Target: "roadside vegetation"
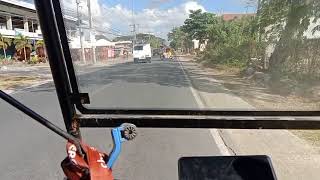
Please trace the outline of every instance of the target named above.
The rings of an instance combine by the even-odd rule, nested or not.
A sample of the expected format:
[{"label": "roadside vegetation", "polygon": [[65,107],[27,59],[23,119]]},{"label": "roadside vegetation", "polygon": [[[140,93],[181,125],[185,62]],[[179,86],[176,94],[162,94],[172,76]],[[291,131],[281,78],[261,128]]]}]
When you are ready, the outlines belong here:
[{"label": "roadside vegetation", "polygon": [[[189,17],[182,26],[174,28],[168,35],[170,46],[180,53],[189,53],[195,55],[198,62],[205,67],[206,73],[211,72],[214,78],[220,80],[224,86],[235,94],[251,104],[259,110],[275,110],[284,111],[288,110],[297,111],[318,111],[320,107],[320,12],[320,0],[251,0],[257,8],[256,14],[247,14],[235,19],[225,19],[221,16],[199,10],[191,12]],[[306,140],[312,145],[320,147],[320,131],[290,131]],[[191,50],[193,46],[192,40],[199,40],[199,44],[204,44],[206,48]]]},{"label": "roadside vegetation", "polygon": [[4,37],[4,36],[0,34],[0,64],[3,65],[7,65],[12,64],[16,62],[23,62],[29,64],[35,64],[43,62],[43,63],[46,62],[46,56],[44,44],[43,40],[35,40],[33,41],[24,36],[20,35],[18,35],[13,38]]},{"label": "roadside vegetation", "polygon": [[204,12],[200,10],[192,11],[182,26],[174,28],[168,35],[170,46],[177,51],[190,53],[193,46],[192,40],[198,40],[205,48],[194,49],[192,53],[196,55],[200,63],[211,67],[238,68],[241,76],[248,77],[283,94],[300,93],[304,95],[309,95],[318,99],[320,94],[319,88],[320,72],[320,38],[316,36],[320,29],[320,1],[316,0],[295,1],[283,0],[260,0],[259,3],[252,1],[257,8],[257,13],[244,15],[238,18],[226,20],[221,16],[212,13]]},{"label": "roadside vegetation", "polygon": [[[139,42],[144,43],[149,43],[153,49],[155,49],[159,48],[165,44],[165,39],[163,39],[152,34],[138,33],[136,36],[138,44]],[[114,42],[121,41],[133,41],[131,40],[135,38],[134,37],[130,35],[128,36],[120,36],[113,39]]]}]

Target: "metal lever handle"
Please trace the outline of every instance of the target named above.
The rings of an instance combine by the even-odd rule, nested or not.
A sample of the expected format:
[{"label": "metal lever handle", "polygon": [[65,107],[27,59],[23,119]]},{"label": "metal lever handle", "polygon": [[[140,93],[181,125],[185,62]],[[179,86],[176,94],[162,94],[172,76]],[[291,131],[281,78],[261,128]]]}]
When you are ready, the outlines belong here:
[{"label": "metal lever handle", "polygon": [[129,124],[125,123],[120,126],[121,127],[113,128],[112,131],[111,130],[113,141],[113,148],[110,154],[109,155],[109,159],[107,163],[107,167],[111,169],[119,155],[120,155],[121,149],[121,144],[126,141],[133,140],[137,135],[136,126],[132,124]]}]

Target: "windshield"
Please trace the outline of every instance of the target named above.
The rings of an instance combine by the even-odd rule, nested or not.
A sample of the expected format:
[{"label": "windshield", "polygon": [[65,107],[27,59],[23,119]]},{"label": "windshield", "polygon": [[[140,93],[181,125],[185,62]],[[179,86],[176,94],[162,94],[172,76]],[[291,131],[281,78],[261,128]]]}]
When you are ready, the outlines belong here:
[{"label": "windshield", "polygon": [[[89,94],[91,103],[87,108],[153,108],[186,109],[241,110],[304,111],[319,110],[319,100],[320,86],[319,82],[320,66],[318,45],[320,36],[320,21],[317,9],[319,5],[317,1],[301,1],[297,4],[286,1],[251,0],[235,1],[231,0],[223,1],[180,1],[176,0],[164,1],[91,1],[61,0],[69,45],[79,82],[81,92]],[[150,44],[151,50],[136,44]],[[133,50],[145,50],[138,54],[133,54]],[[158,53],[152,53],[154,49],[159,49]]]},{"label": "windshield", "polygon": [[[320,111],[320,77],[320,37],[319,0],[179,0],[60,0],[71,54],[81,92],[89,94],[91,102],[87,108],[131,108],[208,109],[212,110],[297,111]],[[121,154],[113,169],[115,179],[154,179],[169,180],[178,178],[178,162],[181,157],[194,156],[267,155],[271,157],[278,178],[286,180],[319,180],[320,158],[319,154],[320,142],[320,131],[284,130],[250,130],[171,128],[139,128],[144,125],[137,119],[132,119],[138,127],[138,137],[133,141],[125,144],[121,150]],[[61,128],[66,128],[64,123],[48,61],[57,62],[53,59],[48,59],[49,50],[44,44],[37,13],[32,0],[0,0],[0,89],[5,91]],[[61,162],[66,156],[65,141],[29,119],[1,100],[0,105],[1,120],[0,125],[0,180],[17,179],[47,180],[66,179],[61,168]],[[106,152],[111,152],[113,139],[108,132],[111,129],[89,128],[81,126],[81,135],[84,142]],[[152,120],[164,126],[168,123],[180,122],[180,127],[190,127],[190,116],[174,119],[161,119],[155,114]],[[265,117],[239,117],[259,124]],[[193,127],[211,121],[205,116],[201,116],[199,122],[194,123]],[[235,122],[228,116],[218,116],[226,121],[224,128]],[[107,122],[118,123],[119,114],[111,117],[107,114]],[[100,123],[99,116],[86,115],[93,122]],[[291,125],[297,120],[306,122],[303,116],[291,120]],[[221,172],[224,168],[209,168],[209,170]],[[143,44],[143,51],[133,52],[139,46]],[[74,120],[71,128],[77,128],[78,122]],[[243,128],[241,120],[234,124]],[[219,126],[218,120],[212,120],[213,124]],[[149,116],[142,116],[141,119],[148,120]],[[44,3],[58,2],[37,0]],[[78,98],[72,95],[71,102]],[[291,129],[297,126],[282,126]],[[281,117],[285,121],[292,118]],[[279,121],[271,122],[278,125]],[[288,116],[293,114],[284,112]],[[245,124],[250,128],[252,124]]]},{"label": "windshield", "polygon": [[143,50],[143,46],[136,46],[135,45],[134,50]]}]

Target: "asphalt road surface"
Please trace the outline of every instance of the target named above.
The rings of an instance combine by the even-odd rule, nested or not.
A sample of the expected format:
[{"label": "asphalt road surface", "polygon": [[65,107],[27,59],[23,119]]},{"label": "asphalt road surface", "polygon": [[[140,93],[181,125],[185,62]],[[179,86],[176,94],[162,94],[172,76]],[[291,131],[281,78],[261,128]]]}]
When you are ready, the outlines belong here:
[{"label": "asphalt road surface", "polygon": [[[199,108],[198,104],[191,89],[186,76],[178,62],[161,61],[156,59],[150,64],[136,64],[129,62],[118,64],[108,67],[102,67],[88,73],[79,76],[79,82],[82,90],[89,92],[93,107],[142,107],[187,108]],[[30,119],[4,102],[0,101],[1,124],[0,129],[0,179],[27,179],[44,180],[63,179],[63,173],[60,167],[61,160],[66,156],[64,140]],[[137,179],[178,179],[178,158],[185,156],[210,155],[219,155],[219,150],[209,130],[200,129],[139,129],[139,135],[134,141],[125,143],[120,157],[114,167],[113,172],[116,179],[126,180]],[[53,84],[49,83],[12,94],[17,98],[37,112],[63,128],[63,122]],[[107,152],[111,151],[112,143],[110,129],[82,129],[82,135],[87,143]]]}]

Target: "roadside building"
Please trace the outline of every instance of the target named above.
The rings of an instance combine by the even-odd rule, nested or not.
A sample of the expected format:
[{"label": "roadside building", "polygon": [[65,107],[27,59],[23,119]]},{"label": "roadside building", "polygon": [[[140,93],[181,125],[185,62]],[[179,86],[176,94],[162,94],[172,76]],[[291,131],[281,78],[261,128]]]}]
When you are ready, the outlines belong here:
[{"label": "roadside building", "polygon": [[102,61],[108,60],[108,59],[116,57],[115,56],[115,43],[107,40],[105,39],[99,39],[95,44],[96,48],[96,52],[97,60]]},{"label": "roadside building", "polygon": [[[17,36],[21,35],[25,37],[31,41],[32,49],[27,48],[26,52],[27,56],[28,60],[32,51],[35,50],[37,40],[43,40],[43,38],[38,19],[36,11],[34,4],[22,1],[12,0],[0,0],[0,33],[3,37],[13,39]],[[75,37],[77,33],[76,31],[76,23],[77,19],[70,16],[64,15],[65,25],[68,33],[67,34],[71,37]],[[20,52],[16,53],[16,48],[15,50],[13,43],[6,51],[7,55],[12,57],[17,54],[24,54]],[[43,57],[44,50],[41,50],[37,52],[43,52],[39,55]],[[0,54],[2,54],[4,52],[0,51]]]},{"label": "roadside building", "polygon": [[131,54],[132,54],[132,49],[133,49],[132,45],[133,47],[132,41],[118,41],[114,42],[115,44],[115,54],[116,58],[118,56],[127,56]]},{"label": "roadside building", "polygon": [[254,13],[245,13],[239,14],[231,13],[229,14],[223,14],[221,15],[223,20],[226,21],[230,21],[240,19],[246,17],[254,17],[257,15]]}]

